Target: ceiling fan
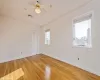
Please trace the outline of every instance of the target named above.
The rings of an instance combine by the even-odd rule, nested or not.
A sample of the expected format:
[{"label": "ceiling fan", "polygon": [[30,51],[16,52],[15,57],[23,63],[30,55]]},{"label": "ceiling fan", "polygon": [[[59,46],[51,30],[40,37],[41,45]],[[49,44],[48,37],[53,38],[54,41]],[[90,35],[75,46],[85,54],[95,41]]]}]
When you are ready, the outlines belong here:
[{"label": "ceiling fan", "polygon": [[[44,8],[45,12],[46,11],[45,7],[47,6],[41,5],[41,4],[39,0],[36,0],[35,5],[32,1],[31,4],[33,5],[35,13],[40,14]],[[49,5],[49,8],[53,7],[51,6],[53,5]],[[47,7],[48,9],[48,6]]]}]

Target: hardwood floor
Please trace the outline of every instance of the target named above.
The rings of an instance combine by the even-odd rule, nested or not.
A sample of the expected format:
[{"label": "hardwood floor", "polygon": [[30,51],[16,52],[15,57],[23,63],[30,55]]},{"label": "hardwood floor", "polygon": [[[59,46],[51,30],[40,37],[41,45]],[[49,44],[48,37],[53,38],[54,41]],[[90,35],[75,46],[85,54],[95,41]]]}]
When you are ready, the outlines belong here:
[{"label": "hardwood floor", "polygon": [[38,55],[37,55],[21,59],[8,62],[4,63],[1,63],[0,66],[0,80],[100,80],[100,77],[88,72],[81,69],[75,67],[69,64],[67,64],[58,60],[52,58],[42,54]]}]

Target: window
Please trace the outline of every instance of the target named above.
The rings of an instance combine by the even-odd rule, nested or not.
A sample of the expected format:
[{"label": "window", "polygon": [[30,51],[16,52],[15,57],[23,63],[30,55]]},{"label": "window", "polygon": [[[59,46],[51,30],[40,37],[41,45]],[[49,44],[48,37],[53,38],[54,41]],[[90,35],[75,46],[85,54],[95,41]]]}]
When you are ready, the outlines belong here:
[{"label": "window", "polygon": [[45,33],[45,43],[46,45],[50,45],[50,30],[46,30]]},{"label": "window", "polygon": [[73,41],[73,45],[79,47],[91,47],[91,24],[92,14],[88,14],[88,15],[83,16],[73,20],[73,34],[74,36]]}]

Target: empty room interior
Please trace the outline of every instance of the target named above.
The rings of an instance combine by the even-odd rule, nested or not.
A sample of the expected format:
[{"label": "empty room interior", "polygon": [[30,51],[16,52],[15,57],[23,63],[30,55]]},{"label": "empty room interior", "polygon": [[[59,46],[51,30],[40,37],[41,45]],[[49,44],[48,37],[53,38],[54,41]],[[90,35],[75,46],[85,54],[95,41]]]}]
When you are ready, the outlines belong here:
[{"label": "empty room interior", "polygon": [[100,80],[100,31],[99,33],[100,27],[100,0],[0,0],[0,80]]}]

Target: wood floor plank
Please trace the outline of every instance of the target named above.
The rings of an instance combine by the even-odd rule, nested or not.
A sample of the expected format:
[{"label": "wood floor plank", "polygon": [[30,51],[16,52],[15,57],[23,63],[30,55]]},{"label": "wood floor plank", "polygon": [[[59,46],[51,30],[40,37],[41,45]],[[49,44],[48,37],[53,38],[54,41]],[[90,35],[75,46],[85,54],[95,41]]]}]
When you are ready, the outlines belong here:
[{"label": "wood floor plank", "polygon": [[6,79],[15,80],[100,80],[100,76],[98,76],[88,72],[76,67],[71,65],[55,59],[48,56],[42,54],[38,54],[38,55],[33,56],[21,59],[8,62],[4,63],[0,63],[0,80],[8,80]]}]

